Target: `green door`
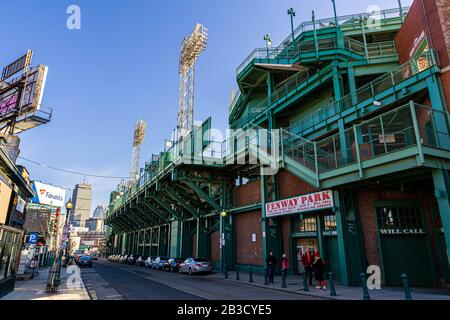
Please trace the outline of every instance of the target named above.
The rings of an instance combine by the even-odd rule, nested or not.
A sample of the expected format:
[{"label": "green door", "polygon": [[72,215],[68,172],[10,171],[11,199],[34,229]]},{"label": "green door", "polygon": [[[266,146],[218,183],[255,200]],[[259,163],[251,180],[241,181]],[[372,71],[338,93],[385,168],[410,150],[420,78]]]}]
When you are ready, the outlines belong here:
[{"label": "green door", "polygon": [[324,246],[325,252],[324,258],[326,262],[326,267],[325,269],[327,273],[328,278],[328,272],[332,272],[335,280],[339,281],[341,280],[340,267],[339,253],[338,246],[338,241],[337,237],[333,236],[324,237]]},{"label": "green door", "polygon": [[407,273],[410,286],[433,286],[432,273],[427,247],[426,235],[383,235],[381,238],[381,246],[384,265],[385,279],[386,285],[391,286],[402,286],[401,273]]},{"label": "green door", "polygon": [[377,222],[381,245],[381,252],[385,283],[389,286],[402,286],[401,274],[407,274],[410,286],[435,286],[435,271],[433,265],[433,259],[431,255],[431,247],[430,242],[426,233],[425,223],[422,217],[422,203],[413,201],[390,201],[390,204],[377,206]]}]

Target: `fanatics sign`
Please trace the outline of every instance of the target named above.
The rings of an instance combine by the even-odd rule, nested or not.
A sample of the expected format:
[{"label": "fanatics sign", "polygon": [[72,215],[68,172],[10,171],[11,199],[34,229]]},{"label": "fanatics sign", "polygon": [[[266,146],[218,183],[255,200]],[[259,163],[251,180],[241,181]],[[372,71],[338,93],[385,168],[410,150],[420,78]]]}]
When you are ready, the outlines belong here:
[{"label": "fanatics sign", "polygon": [[334,207],[333,194],[334,193],[330,190],[304,195],[289,199],[283,200],[278,201],[266,204],[266,217],[272,217],[306,212],[323,209],[332,208]]}]

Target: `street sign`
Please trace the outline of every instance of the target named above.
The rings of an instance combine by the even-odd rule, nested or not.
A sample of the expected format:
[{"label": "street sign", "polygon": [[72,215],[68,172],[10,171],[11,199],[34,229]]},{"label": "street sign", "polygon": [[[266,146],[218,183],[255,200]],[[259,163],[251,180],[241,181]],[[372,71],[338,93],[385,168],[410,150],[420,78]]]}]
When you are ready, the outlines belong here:
[{"label": "street sign", "polygon": [[39,233],[35,232],[31,233],[30,232],[28,240],[28,244],[36,244],[38,240],[38,237]]}]

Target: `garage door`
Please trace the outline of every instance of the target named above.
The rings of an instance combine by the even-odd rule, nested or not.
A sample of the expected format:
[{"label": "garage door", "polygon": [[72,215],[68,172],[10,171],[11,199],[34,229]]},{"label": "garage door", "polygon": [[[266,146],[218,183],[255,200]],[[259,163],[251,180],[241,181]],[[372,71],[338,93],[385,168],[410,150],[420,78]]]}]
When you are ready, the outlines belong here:
[{"label": "garage door", "polygon": [[381,208],[377,208],[378,226],[380,234],[381,248],[385,277],[386,286],[402,286],[401,273],[407,273],[410,286],[434,286],[434,276],[432,268],[432,258],[430,252],[430,247],[423,224],[420,207],[385,207]]}]

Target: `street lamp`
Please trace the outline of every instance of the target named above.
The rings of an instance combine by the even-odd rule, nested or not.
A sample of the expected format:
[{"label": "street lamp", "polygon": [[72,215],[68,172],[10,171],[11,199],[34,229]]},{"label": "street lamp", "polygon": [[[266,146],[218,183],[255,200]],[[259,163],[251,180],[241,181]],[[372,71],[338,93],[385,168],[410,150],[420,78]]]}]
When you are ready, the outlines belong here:
[{"label": "street lamp", "polygon": [[220,214],[220,244],[222,256],[222,264],[221,269],[222,267],[222,272],[225,272],[224,268],[226,264],[225,256],[226,250],[224,249],[225,243],[225,235],[224,231],[225,229],[223,219],[227,217],[227,213],[224,209]]},{"label": "street lamp", "polygon": [[295,39],[294,34],[294,28],[293,17],[295,16],[295,12],[293,8],[289,8],[287,12],[288,15],[290,15],[291,25],[292,41],[292,46],[294,46]]},{"label": "street lamp", "polygon": [[69,223],[69,215],[73,206],[72,202],[70,199],[66,204],[66,208],[67,212],[63,230],[63,237],[68,236],[64,247],[57,243],[57,259],[55,255],[55,260],[49,274],[46,287],[46,292],[52,292],[52,293],[57,291],[60,283],[60,278],[62,258],[63,257],[64,249],[66,250],[66,257],[67,255],[67,242],[69,238],[69,233],[68,229]]},{"label": "street lamp", "polygon": [[[66,204],[66,212],[65,229],[68,228],[69,228],[70,220],[70,214],[73,207],[73,203],[72,202],[70,198]],[[69,263],[70,249],[70,228],[68,231],[65,249],[65,258],[66,256],[65,263],[67,264]]]}]

